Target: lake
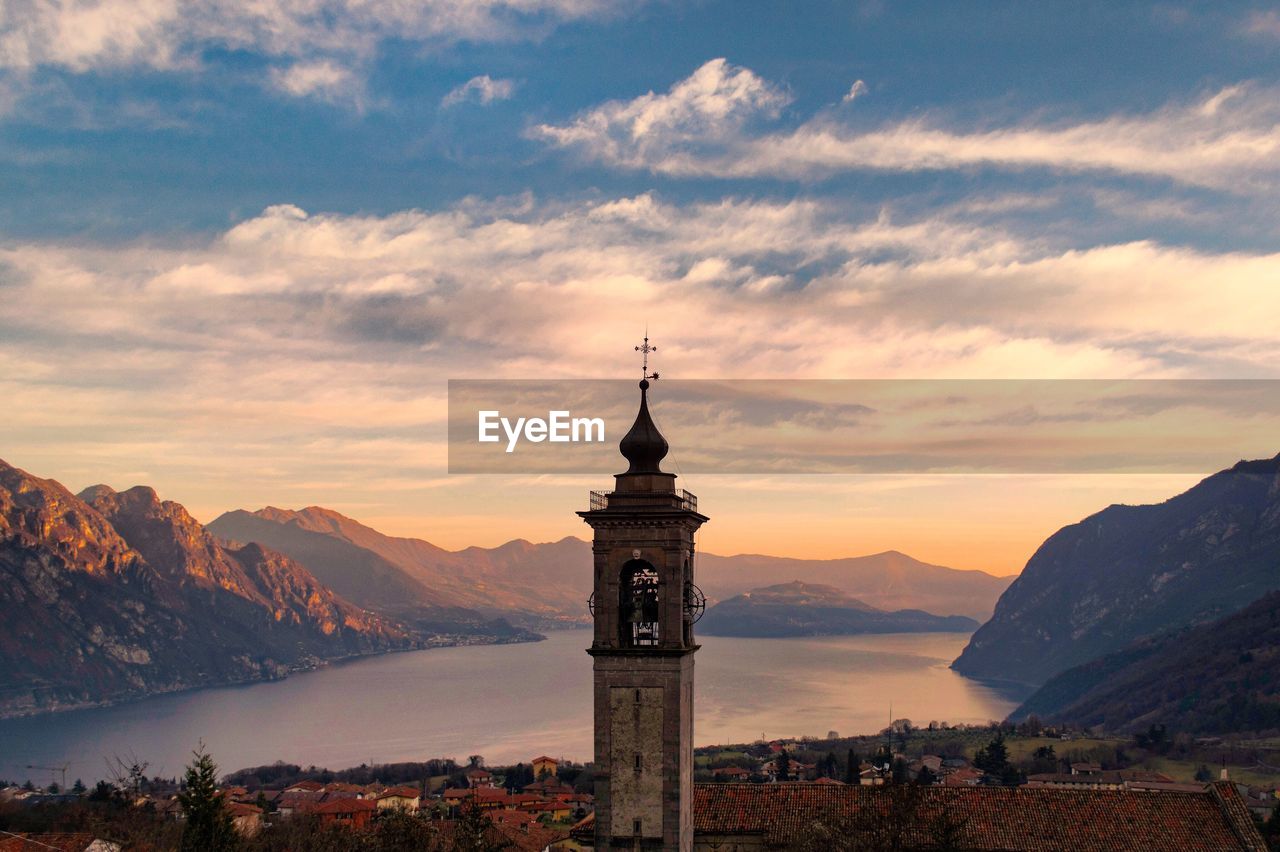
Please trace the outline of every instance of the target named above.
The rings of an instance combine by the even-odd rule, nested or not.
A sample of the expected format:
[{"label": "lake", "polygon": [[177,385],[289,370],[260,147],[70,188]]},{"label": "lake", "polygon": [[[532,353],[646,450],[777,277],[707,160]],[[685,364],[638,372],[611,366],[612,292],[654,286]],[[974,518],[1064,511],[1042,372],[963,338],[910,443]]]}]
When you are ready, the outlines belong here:
[{"label": "lake", "polygon": [[[50,772],[25,767],[69,764],[67,780],[102,778],[107,757],[133,755],[150,763],[148,775],[177,776],[201,739],[224,771],[282,760],[337,769],[367,763],[483,755],[491,764],[511,763],[543,754],[579,760],[591,759],[592,739],[590,632],[554,631],[545,642],[514,645],[457,647],[387,655],[328,666],[279,681],[166,695],[111,707],[0,721],[0,778],[48,783]],[[993,689],[959,676],[946,668],[967,642],[968,634],[895,634],[791,639],[698,638],[695,743],[701,745],[790,736],[871,733],[884,728],[892,715],[922,724],[932,720],[979,723],[1004,717],[1017,703]]]}]

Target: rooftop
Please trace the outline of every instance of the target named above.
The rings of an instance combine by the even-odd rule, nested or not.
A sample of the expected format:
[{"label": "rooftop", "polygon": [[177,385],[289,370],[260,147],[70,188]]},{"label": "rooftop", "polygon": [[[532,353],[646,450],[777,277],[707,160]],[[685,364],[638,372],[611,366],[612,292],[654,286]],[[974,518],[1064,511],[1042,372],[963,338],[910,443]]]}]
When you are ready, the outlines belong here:
[{"label": "rooftop", "polygon": [[804,835],[818,818],[863,831],[888,831],[896,819],[909,844],[933,844],[945,823],[955,832],[954,845],[971,850],[1042,850],[1048,852],[1146,852],[1163,849],[1203,852],[1240,849],[1261,852],[1267,848],[1253,823],[1242,798],[1231,783],[1213,784],[1196,793],[1116,790],[1080,790],[1046,787],[867,787],[784,783],[765,785],[737,784],[697,784],[693,804],[695,832],[705,835],[757,834],[768,842],[789,840]]}]

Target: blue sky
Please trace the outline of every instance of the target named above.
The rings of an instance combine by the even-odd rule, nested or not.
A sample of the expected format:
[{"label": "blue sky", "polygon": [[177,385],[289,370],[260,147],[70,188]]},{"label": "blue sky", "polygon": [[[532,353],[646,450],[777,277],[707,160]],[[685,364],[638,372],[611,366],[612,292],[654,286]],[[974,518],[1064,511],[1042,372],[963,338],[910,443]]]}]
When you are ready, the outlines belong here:
[{"label": "blue sky", "polygon": [[[205,517],[235,506],[326,504],[385,527],[454,545],[578,532],[560,502],[523,498],[513,484],[444,474],[446,378],[610,377],[631,372],[631,346],[646,320],[663,346],[661,369],[680,378],[1275,378],[1279,353],[1280,10],[1262,3],[616,3],[609,0],[427,0],[399,5],[348,0],[9,2],[0,7],[0,387],[14,412],[0,428],[0,457],[71,484],[148,482]],[[928,557],[1015,570],[1043,534],[1101,504],[1165,496],[1183,480],[1128,478],[988,484],[825,479],[819,504],[868,518],[870,530],[843,533],[800,500],[785,520],[771,498],[726,494],[734,514],[719,549],[788,552],[795,523],[808,523],[806,552],[837,555],[893,546]],[[991,530],[967,487],[1003,501],[1019,529]],[[957,502],[974,506],[927,542],[902,539]],[[569,501],[587,483],[557,482]],[[772,479],[758,493],[802,487]]]},{"label": "blue sky", "polygon": [[[985,167],[921,173],[854,170],[820,179],[683,179],[611,169],[551,150],[526,135],[530,125],[563,123],[600,103],[665,90],[717,56],[749,69],[790,96],[773,126],[794,127],[827,110],[854,129],[926,117],[938,125],[969,129],[1079,122],[1122,114],[1146,114],[1246,80],[1262,88],[1276,84],[1278,34],[1266,28],[1266,7],[1228,4],[1183,7],[1167,4],[869,3],[584,4],[581,16],[544,9],[483,38],[489,28],[416,40],[395,38],[396,26],[359,26],[373,41],[356,51],[327,45],[340,25],[304,21],[288,42],[269,49],[176,28],[123,58],[110,51],[33,61],[5,73],[11,103],[0,131],[3,226],[12,234],[111,236],[217,230],[283,201],[309,210],[385,213],[409,207],[437,207],[467,197],[534,193],[543,198],[628,194],[654,189],[671,198],[820,195],[856,199],[856,204],[926,208],[981,190],[1061,191],[1071,196],[1045,218],[1090,219],[1096,212],[1082,195],[1101,185],[1149,196],[1168,195],[1201,209],[1234,201],[1163,180],[1115,175],[1062,175],[1036,167],[1011,176]],[[1246,227],[1149,223],[1146,231],[1211,245],[1257,247],[1271,236]],[[319,61],[350,75],[338,88],[290,95],[271,79],[279,70]],[[482,75],[510,84],[505,98],[440,105],[450,90]],[[22,36],[23,3],[9,6],[8,37]],[[857,79],[867,91],[852,104],[839,104]]]}]

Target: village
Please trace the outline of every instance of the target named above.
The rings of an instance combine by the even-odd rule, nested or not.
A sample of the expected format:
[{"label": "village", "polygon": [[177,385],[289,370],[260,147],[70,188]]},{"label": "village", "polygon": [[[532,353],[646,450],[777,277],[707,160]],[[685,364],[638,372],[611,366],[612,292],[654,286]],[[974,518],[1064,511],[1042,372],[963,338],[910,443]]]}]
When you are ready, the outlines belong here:
[{"label": "village", "polygon": [[[695,778],[701,784],[973,788],[999,786],[1045,787],[1083,791],[1203,792],[1212,781],[1230,781],[1266,834],[1275,827],[1280,781],[1258,773],[1267,766],[1245,750],[1240,756],[1255,760],[1254,772],[1240,766],[1210,771],[1207,761],[1241,748],[1212,737],[1166,736],[1158,727],[1132,738],[1107,738],[1036,726],[931,724],[918,728],[903,719],[875,735],[841,738],[833,730],[825,738],[801,737],[697,748]],[[233,772],[220,778],[216,792],[238,836],[248,847],[288,831],[308,837],[347,838],[355,849],[396,821],[414,826],[437,844],[403,848],[473,848],[536,851],[594,848],[594,766],[542,755],[508,766],[490,766],[477,754],[462,763],[449,759],[332,771],[281,763]],[[0,852],[40,848],[106,852],[120,847],[75,830],[68,816],[82,808],[103,814],[121,807],[152,831],[140,830],[140,837],[179,833],[186,817],[182,803],[183,784],[177,779],[149,778],[135,765],[132,772],[88,790],[82,782],[8,785],[0,789],[0,829]],[[458,842],[460,830],[482,837],[478,845]]]}]

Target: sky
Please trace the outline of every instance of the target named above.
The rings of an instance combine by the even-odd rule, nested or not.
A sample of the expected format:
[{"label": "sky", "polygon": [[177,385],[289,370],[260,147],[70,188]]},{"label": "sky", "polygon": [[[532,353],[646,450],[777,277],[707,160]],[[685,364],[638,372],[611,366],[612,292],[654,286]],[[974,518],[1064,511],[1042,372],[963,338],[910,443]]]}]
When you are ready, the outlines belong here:
[{"label": "sky", "polygon": [[[0,459],[70,486],[150,484],[206,521],[231,508],[329,506],[386,531],[456,547],[587,533],[573,513],[608,477],[447,473],[447,380],[617,378],[639,374],[633,347],[649,329],[664,376],[687,379],[1274,379],[1280,352],[1280,10],[1266,3],[742,2],[614,2],[610,0],[264,0],[0,1]],[[704,550],[832,557],[895,549],[941,564],[1013,574],[1049,533],[1111,503],[1163,500],[1213,471],[1075,474],[695,475],[683,479],[712,519],[699,536]]]}]

